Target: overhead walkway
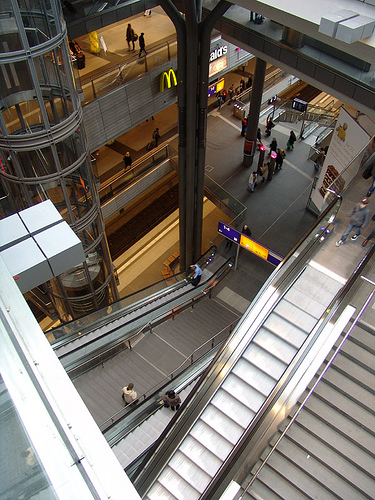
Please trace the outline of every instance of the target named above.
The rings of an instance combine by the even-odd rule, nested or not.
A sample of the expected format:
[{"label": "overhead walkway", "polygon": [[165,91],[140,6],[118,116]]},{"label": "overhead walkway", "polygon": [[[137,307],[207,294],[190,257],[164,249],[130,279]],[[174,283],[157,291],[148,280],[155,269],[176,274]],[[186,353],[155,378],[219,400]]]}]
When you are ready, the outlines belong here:
[{"label": "overhead walkway", "polygon": [[243,455],[254,447],[255,431],[262,435],[265,428],[276,426],[281,416],[276,413],[278,407],[283,419],[285,409],[293,405],[298,391],[303,391],[300,382],[303,377],[312,377],[313,373],[308,374],[311,365],[318,368],[340,332],[327,326],[339,304],[335,298],[345,283],[345,279],[323,267],[318,261],[339,203],[331,205],[307,238],[294,251],[263,288],[221,353],[217,357],[208,373],[185,403],[183,409],[163,434],[158,446],[142,465],[142,471],[135,481],[136,486],[142,497],[151,499],[160,498],[183,499],[214,498],[237,461],[244,459]]}]

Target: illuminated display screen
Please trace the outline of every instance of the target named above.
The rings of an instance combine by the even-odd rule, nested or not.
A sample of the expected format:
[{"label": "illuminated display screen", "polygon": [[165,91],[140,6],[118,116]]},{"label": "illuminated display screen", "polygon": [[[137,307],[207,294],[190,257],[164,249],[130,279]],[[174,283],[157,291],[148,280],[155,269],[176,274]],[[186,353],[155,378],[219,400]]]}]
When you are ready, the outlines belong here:
[{"label": "illuminated display screen", "polygon": [[262,258],[266,260],[268,260],[269,250],[265,247],[261,246],[261,245],[242,234],[241,233],[240,245],[250,251],[254,253]]},{"label": "illuminated display screen", "polygon": [[227,57],[226,55],[214,61],[209,64],[209,77],[211,77],[216,74],[226,69],[227,67]]}]

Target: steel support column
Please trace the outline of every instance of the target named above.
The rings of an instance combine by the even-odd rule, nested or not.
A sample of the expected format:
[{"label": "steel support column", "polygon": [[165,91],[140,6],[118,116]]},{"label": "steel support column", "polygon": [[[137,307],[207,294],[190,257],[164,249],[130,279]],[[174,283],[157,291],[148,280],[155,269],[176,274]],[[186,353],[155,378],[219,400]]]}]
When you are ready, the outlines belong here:
[{"label": "steel support column", "polygon": [[243,163],[244,167],[251,167],[253,163],[253,159],[256,146],[256,135],[259,121],[259,117],[262,100],[263,90],[266,68],[266,61],[258,58],[256,60],[253,82],[251,100],[248,118],[247,130],[245,140]]},{"label": "steel support column", "polygon": [[174,24],[177,32],[178,50],[178,69],[179,147],[179,204],[180,246],[180,261],[181,269],[185,269],[199,258],[201,253],[204,181],[207,115],[208,75],[210,44],[210,34],[215,23],[231,5],[225,0],[221,0],[215,9],[201,22],[202,8],[201,0],[185,0],[185,21],[170,0],[160,0],[160,4]]}]

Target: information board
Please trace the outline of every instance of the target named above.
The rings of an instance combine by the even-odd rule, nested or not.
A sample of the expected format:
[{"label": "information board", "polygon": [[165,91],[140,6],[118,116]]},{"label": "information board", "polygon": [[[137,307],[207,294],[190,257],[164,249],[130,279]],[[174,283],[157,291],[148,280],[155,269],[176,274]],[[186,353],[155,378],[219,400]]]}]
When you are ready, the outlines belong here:
[{"label": "information board", "polygon": [[267,261],[276,266],[283,260],[283,256],[271,250],[264,246],[259,244],[258,242],[243,234],[241,232],[227,224],[219,220],[218,227],[218,232],[230,240]]}]

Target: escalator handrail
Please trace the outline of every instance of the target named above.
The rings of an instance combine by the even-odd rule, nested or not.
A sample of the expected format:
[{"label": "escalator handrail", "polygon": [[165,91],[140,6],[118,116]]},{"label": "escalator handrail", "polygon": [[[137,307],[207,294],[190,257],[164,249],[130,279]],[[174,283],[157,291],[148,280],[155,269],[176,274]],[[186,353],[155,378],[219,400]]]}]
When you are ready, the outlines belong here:
[{"label": "escalator handrail", "polygon": [[[170,293],[171,289],[174,285],[170,285],[165,288],[154,293],[136,302],[130,304],[119,310],[114,313],[110,313],[99,319],[87,325],[87,328],[81,327],[82,328],[77,327],[80,337],[94,330],[91,326],[95,325],[95,329],[101,327],[123,315],[124,312],[128,307],[130,312],[149,303],[153,300],[158,300],[165,294]],[[111,304],[112,307],[120,302],[145,292],[149,289],[163,283],[165,284],[165,278],[144,288],[126,296]],[[62,339],[50,342],[54,349],[62,346],[71,341],[73,335],[78,336],[77,331],[67,335]],[[198,261],[198,263],[207,259],[212,259],[216,253],[217,249],[216,245],[212,245],[202,256]],[[89,317],[92,312],[76,320],[73,320],[53,329],[50,330],[46,333],[52,334],[61,328]],[[192,273],[190,270],[177,273],[173,277],[187,276]],[[180,283],[176,283],[177,289],[184,280],[183,278]]]},{"label": "escalator handrail", "polygon": [[[192,303],[193,303],[207,295],[214,288],[209,284],[213,281],[219,282],[221,277],[229,270],[233,267],[233,257],[231,257],[209,278],[204,282],[198,286],[199,292],[175,307],[173,307],[168,311],[166,311],[152,320],[147,322],[141,329],[134,332],[129,332],[123,335],[120,339],[116,339],[116,343],[122,343],[128,341],[137,336],[148,326],[153,322],[159,321],[163,318],[176,311],[183,308]],[[60,361],[74,352],[78,351],[83,348],[86,349],[88,345],[98,341],[107,335],[111,332],[123,327],[139,318],[133,318],[128,322],[104,332],[100,335],[82,345],[76,347],[63,355],[59,356]],[[77,370],[79,366],[88,363],[87,359],[82,362],[83,357],[78,360],[80,361],[75,361],[73,367],[65,367],[68,373],[73,370]],[[183,297],[191,292],[189,290],[184,292],[178,297],[174,297],[162,305],[164,306],[170,302]],[[161,306],[159,305],[156,307],[148,311],[148,313],[155,311]],[[89,360],[93,359],[92,353],[88,354]],[[203,286],[207,284],[207,288]],[[99,349],[103,350],[103,346]],[[98,356],[97,352],[94,356]]]}]

